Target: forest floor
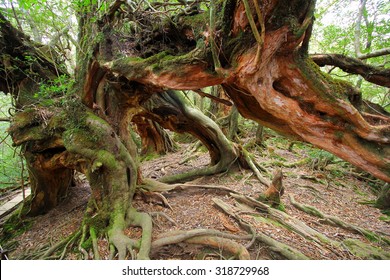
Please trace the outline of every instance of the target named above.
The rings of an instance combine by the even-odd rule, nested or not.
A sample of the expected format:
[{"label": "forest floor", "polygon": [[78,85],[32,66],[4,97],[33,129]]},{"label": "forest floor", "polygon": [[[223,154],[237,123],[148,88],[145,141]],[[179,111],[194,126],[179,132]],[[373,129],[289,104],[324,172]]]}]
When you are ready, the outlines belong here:
[{"label": "forest floor", "polygon": [[[239,215],[240,219],[251,226],[255,231],[273,238],[298,250],[311,259],[362,259],[379,257],[362,249],[354,253],[344,245],[346,240],[356,239],[376,247],[385,258],[390,256],[390,245],[370,239],[357,232],[326,223],[326,219],[309,215],[293,206],[289,196],[293,196],[297,202],[314,207],[326,215],[335,216],[345,222],[373,232],[383,237],[390,238],[390,228],[389,217],[370,204],[377,199],[372,189],[384,184],[326,152],[318,150],[307,144],[295,143],[291,148],[291,142],[269,131],[265,136],[263,147],[253,146],[249,149],[259,165],[270,175],[275,168],[283,169],[283,183],[285,190],[282,200],[283,207],[290,220],[297,219],[335,243],[321,242],[270,219],[268,214],[241,211]],[[215,205],[214,199],[217,198],[233,206],[238,206],[237,202],[230,196],[228,191],[203,188],[188,188],[163,193],[166,205],[156,196],[137,194],[133,205],[140,211],[151,213],[154,221],[153,238],[170,231],[200,229],[212,229],[236,235],[248,234],[240,225],[235,217],[228,215]],[[88,184],[81,176],[77,186],[71,188],[68,196],[60,205],[48,213],[32,219],[30,228],[12,241],[12,249],[7,256],[12,259],[31,258],[35,253],[45,249],[78,229],[82,220],[90,192]],[[202,149],[189,153],[195,144],[180,144],[177,152],[143,161],[142,168],[144,177],[157,179],[163,176],[183,172],[208,165],[209,159],[208,152]],[[225,173],[197,179],[190,184],[209,186],[222,186],[256,199],[266,188],[256,178],[251,170],[235,167]],[[230,255],[223,251],[193,244],[180,243],[166,246],[151,252],[151,259],[229,259]],[[270,249],[264,243],[254,242],[248,250],[252,259],[279,259],[284,258]],[[108,240],[103,237],[99,242],[100,254],[101,258],[108,258]],[[125,231],[128,236],[133,238],[140,237],[141,232],[140,228],[130,228]],[[71,252],[64,256],[65,259],[76,259],[80,256],[75,252]],[[247,138],[240,138],[243,145],[253,137],[249,131]],[[238,240],[240,244],[247,245],[251,240]]]}]

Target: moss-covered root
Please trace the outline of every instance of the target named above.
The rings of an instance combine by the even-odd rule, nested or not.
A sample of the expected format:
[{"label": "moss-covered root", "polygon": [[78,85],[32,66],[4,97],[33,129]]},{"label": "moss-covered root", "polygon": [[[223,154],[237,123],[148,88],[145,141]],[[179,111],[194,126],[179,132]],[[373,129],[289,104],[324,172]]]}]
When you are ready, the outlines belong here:
[{"label": "moss-covered root", "polygon": [[127,222],[132,225],[135,226],[140,226],[142,229],[142,237],[140,241],[139,250],[137,255],[137,259],[140,260],[145,260],[149,259],[149,254],[151,249],[152,231],[152,219],[149,214],[137,212],[135,208],[131,208],[128,210],[127,217]]},{"label": "moss-covered root", "polygon": [[350,252],[351,252],[356,256],[362,259],[389,260],[390,258],[390,253],[385,251],[379,247],[372,246],[358,240],[354,239],[347,239],[342,242],[344,246],[346,246]]},{"label": "moss-covered root", "polygon": [[57,252],[62,249],[62,254],[54,258],[57,259],[62,259],[66,253],[67,249],[72,246],[69,245],[74,242],[80,235],[82,230],[78,230],[70,235],[66,238],[58,242],[49,248],[40,256],[37,257],[40,259],[50,259],[55,252]]},{"label": "moss-covered root", "polygon": [[109,242],[110,240],[111,250],[110,259],[114,258],[115,250],[116,250],[118,254],[118,259],[122,260],[126,258],[128,252],[130,253],[133,259],[134,254],[133,249],[135,248],[139,248],[139,244],[134,240],[131,239],[124,234],[124,230],[127,226],[124,213],[126,211],[114,211],[111,216],[111,220],[112,224],[108,232]]},{"label": "moss-covered root", "polygon": [[254,173],[260,182],[267,187],[271,186],[270,185],[270,182],[265,178],[263,177],[258,169],[255,164],[250,154],[246,149],[242,147],[240,150],[243,160],[247,163],[250,168]]},{"label": "moss-covered root", "polygon": [[277,209],[272,208],[268,205],[249,197],[243,195],[231,194],[237,201],[247,204],[249,206],[259,210],[259,215],[267,215],[267,217],[273,219],[277,221],[281,224],[287,229],[300,235],[308,240],[314,241],[317,247],[323,249],[327,248],[333,252],[332,247],[338,248],[340,244],[336,241],[329,238],[328,237],[312,228],[305,223]]},{"label": "moss-covered root", "polygon": [[[255,239],[260,242],[266,244],[271,251],[275,252],[288,259],[297,260],[305,260],[310,259],[298,250],[284,243],[278,241],[262,233],[256,232],[255,235]],[[222,201],[218,199],[213,200],[227,215],[234,217],[245,230],[252,230],[250,226],[239,217],[238,212],[234,208]]]},{"label": "moss-covered root", "polygon": [[202,229],[194,229],[196,230],[182,231],[175,231],[164,234],[156,239],[152,244],[153,250],[157,250],[163,246],[173,244],[177,244],[183,242],[191,244],[198,244],[207,246],[228,252],[234,255],[241,260],[246,260],[250,259],[250,255],[246,248],[232,239],[241,240],[245,240],[253,238],[249,235],[239,236],[217,231],[218,230]]},{"label": "moss-covered root", "polygon": [[387,238],[365,229],[352,224],[346,223],[348,222],[343,221],[337,217],[325,214],[321,212],[313,206],[301,204],[296,201],[292,195],[289,195],[290,203],[296,208],[310,215],[321,218],[325,222],[328,224],[339,227],[352,232],[357,233],[365,237],[368,241],[382,242],[390,245],[390,240]]},{"label": "moss-covered root", "polygon": [[[126,219],[122,211],[118,211],[111,216],[112,225],[108,233],[109,238],[111,245],[111,254],[110,259],[114,258],[115,250],[118,252],[118,259],[125,259],[129,252],[132,258],[133,259],[144,260],[149,259],[149,255],[151,247],[152,231],[152,220],[150,216],[145,213],[141,213],[137,212],[134,208],[131,207],[127,210]],[[129,226],[138,226],[142,228],[142,236],[140,240],[135,240],[131,239],[124,234],[124,229]],[[139,250],[136,256],[133,249]]]},{"label": "moss-covered root", "polygon": [[197,237],[193,237],[185,241],[188,243],[193,244],[198,244],[205,245],[225,251],[227,251],[238,257],[238,259],[243,260],[248,260],[250,259],[250,255],[246,248],[242,245],[232,240],[214,236],[201,236]]}]

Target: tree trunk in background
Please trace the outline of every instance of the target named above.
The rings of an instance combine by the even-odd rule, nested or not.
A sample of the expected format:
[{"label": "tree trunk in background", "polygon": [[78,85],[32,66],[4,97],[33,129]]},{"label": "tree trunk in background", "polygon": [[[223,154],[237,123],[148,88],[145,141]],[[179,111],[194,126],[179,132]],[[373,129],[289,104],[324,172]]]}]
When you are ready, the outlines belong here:
[{"label": "tree trunk in background", "polygon": [[376,206],[377,207],[381,209],[390,209],[390,184],[386,183],[383,187],[381,191],[375,204]]},{"label": "tree trunk in background", "polygon": [[137,126],[137,131],[141,138],[142,144],[142,149],[141,154],[144,155],[152,153],[163,154],[176,151],[176,145],[171,137],[159,124],[154,121],[138,116],[133,117],[133,121]]}]

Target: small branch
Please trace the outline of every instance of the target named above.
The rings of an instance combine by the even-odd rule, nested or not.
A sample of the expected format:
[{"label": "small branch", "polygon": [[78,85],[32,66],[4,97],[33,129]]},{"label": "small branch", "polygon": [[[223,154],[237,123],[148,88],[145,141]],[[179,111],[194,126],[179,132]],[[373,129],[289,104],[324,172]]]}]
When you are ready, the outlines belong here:
[{"label": "small branch", "polygon": [[382,49],[365,54],[360,54],[362,55],[358,56],[359,59],[364,60],[370,58],[378,57],[380,56],[389,55],[390,53],[390,48],[384,48]]},{"label": "small branch", "polygon": [[0,118],[0,122],[11,122],[11,119],[9,118]]},{"label": "small branch", "polygon": [[148,214],[151,215],[153,217],[157,217],[161,216],[163,217],[174,225],[176,226],[179,225],[175,222],[177,221],[175,221],[166,214],[163,212],[152,212]]},{"label": "small branch", "polygon": [[64,28],[55,35],[48,44],[47,46],[50,47],[54,47],[60,39],[68,33],[70,29],[70,26],[67,26]]},{"label": "small branch", "polygon": [[200,90],[192,90],[196,93],[203,97],[205,97],[221,103],[227,106],[231,106],[234,104],[231,101],[214,96],[210,94],[204,92]]},{"label": "small branch", "polygon": [[221,65],[217,51],[217,46],[215,41],[216,27],[216,8],[215,1],[217,0],[210,0],[210,6],[209,10],[210,14],[210,43],[212,55],[214,63],[214,66],[217,73],[222,69]]},{"label": "small branch", "polygon": [[[255,67],[254,71],[256,71],[257,67],[260,58],[261,48],[262,50],[263,41],[265,34],[261,35],[260,34],[258,30],[252,14],[248,0],[243,0],[243,1],[245,8],[245,12],[250,26],[253,34],[258,45],[257,51],[255,59]],[[256,11],[258,14],[259,20],[260,22],[264,20],[263,19],[261,12],[258,6],[256,7]],[[264,21],[263,24],[264,29],[262,30],[265,30],[264,24]],[[253,1],[256,2],[256,0]]]},{"label": "small branch", "polygon": [[15,9],[13,3],[13,1],[10,1],[11,6],[14,16],[15,20],[16,20],[19,31],[23,32],[23,29],[18,17]]},{"label": "small branch", "polygon": [[260,8],[257,0],[253,0],[253,4],[254,4],[261,30],[260,37],[260,41],[257,41],[258,45],[258,47],[255,61],[256,65],[258,65],[260,61],[261,50],[262,50],[265,39],[265,27],[264,18]]}]

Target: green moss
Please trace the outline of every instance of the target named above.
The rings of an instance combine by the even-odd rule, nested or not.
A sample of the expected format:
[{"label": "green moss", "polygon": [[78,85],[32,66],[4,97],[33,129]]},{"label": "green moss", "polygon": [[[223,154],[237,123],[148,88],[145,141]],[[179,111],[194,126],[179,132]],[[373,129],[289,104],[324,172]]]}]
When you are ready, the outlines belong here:
[{"label": "green moss", "polygon": [[284,228],[284,226],[278,222],[272,219],[270,219],[260,216],[254,216],[254,217],[256,221],[270,225],[281,228]]},{"label": "green moss", "polygon": [[201,13],[193,15],[184,17],[180,19],[180,24],[183,29],[187,28],[191,28],[194,31],[196,39],[200,37],[200,33],[207,29],[206,28],[206,27],[209,21],[208,14],[209,13]]},{"label": "green moss", "polygon": [[148,161],[155,159],[159,157],[159,155],[155,153],[149,153],[151,154],[147,154],[141,157],[141,162]]},{"label": "green moss", "polygon": [[337,131],[337,129],[334,133],[334,134],[336,138],[336,139],[341,140],[343,138],[344,134],[344,132],[342,131]]},{"label": "green moss", "polygon": [[280,203],[277,207],[276,209],[281,210],[279,211],[285,212],[286,209],[284,204],[282,203]]},{"label": "green moss", "polygon": [[112,170],[118,169],[117,168],[117,162],[115,156],[109,152],[104,150],[99,150],[97,153],[96,158],[100,161],[108,168]]},{"label": "green moss", "polygon": [[92,248],[92,238],[88,238],[88,239],[84,241],[81,245],[82,248],[86,250],[88,250]]},{"label": "green moss", "polygon": [[362,259],[372,259],[377,260],[382,259],[386,260],[390,259],[390,254],[379,247],[372,246],[361,241],[354,239],[347,239],[343,241],[343,244],[349,249],[352,254]]},{"label": "green moss", "polygon": [[380,219],[378,220],[384,221],[382,222],[390,223],[390,216],[382,216],[378,218]]},{"label": "green moss", "polygon": [[25,218],[30,208],[31,198],[26,200],[25,204],[20,206],[17,210],[13,212],[6,222],[4,223],[3,228],[1,234],[0,243],[3,244],[7,243],[10,240],[14,239],[30,229],[33,223],[32,219]]}]

